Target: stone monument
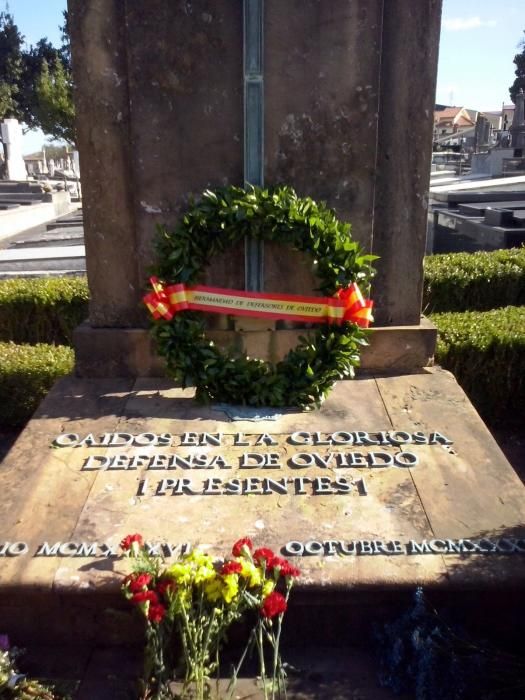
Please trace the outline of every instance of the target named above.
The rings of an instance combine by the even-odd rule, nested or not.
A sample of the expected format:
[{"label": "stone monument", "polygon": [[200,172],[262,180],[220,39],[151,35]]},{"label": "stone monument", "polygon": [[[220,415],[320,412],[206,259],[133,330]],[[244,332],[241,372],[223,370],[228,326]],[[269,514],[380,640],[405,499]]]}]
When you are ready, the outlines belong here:
[{"label": "stone monument", "polygon": [[[374,289],[376,328],[374,341],[363,366],[408,369],[425,366],[434,352],[435,333],[421,317],[426,196],[431,155],[431,128],[421,120],[408,136],[403,120],[392,115],[432,112],[439,33],[440,2],[410,2],[394,7],[382,2],[306,2],[297,7],[271,0],[265,3],[260,65],[243,60],[244,25],[242,4],[201,3],[182,6],[156,1],[141,9],[138,5],[123,6],[104,1],[71,6],[73,42],[77,65],[78,131],[84,191],[87,263],[91,293],[90,322],[77,335],[77,373],[87,376],[158,375],[159,369],[146,332],[147,320],[140,302],[151,261],[155,223],[173,226],[189,198],[210,186],[243,183],[245,155],[260,147],[259,164],[247,179],[264,177],[267,184],[285,183],[294,186],[300,195],[328,201],[342,219],[352,222],[353,234],[367,250],[381,257]],[[296,272],[300,265],[281,267],[285,256],[266,245],[262,285],[268,292],[309,292],[316,282]],[[244,256],[242,250],[213,264],[207,279],[218,287],[245,288]],[[396,41],[399,34],[416,37],[425,32],[425,43]],[[260,106],[260,114],[245,110],[243,97],[246,92],[247,105]],[[101,172],[114,183],[110,189],[102,185]],[[404,80],[414,64],[419,68],[411,81]],[[264,99],[257,102],[257,86],[263,84]],[[291,51],[287,33],[295,35],[296,47]],[[407,201],[419,201],[418,207],[408,207]]]},{"label": "stone monument", "polygon": [[[0,609],[5,630],[21,640],[33,637],[112,643],[141,636],[118,592],[123,568],[117,544],[128,533],[141,532],[152,548],[169,558],[198,544],[214,555],[224,555],[231,542],[244,535],[293,559],[304,573],[294,592],[294,634],[359,641],[372,624],[421,583],[481,624],[517,631],[522,613],[515,605],[525,574],[525,489],[451,375],[428,365],[436,333],[420,317],[434,92],[441,7],[437,0],[298,2],[275,1],[236,3],[219,1],[123,3],[112,0],[69,1],[83,187],[87,264],[91,293],[90,320],[76,334],[77,376],[62,379],[44,401],[2,466],[0,511],[4,530]],[[290,183],[302,194],[329,201],[366,249],[381,256],[374,291],[378,319],[364,373],[356,380],[339,382],[319,411],[258,409],[257,416],[227,405],[198,406],[191,390],[178,388],[162,376],[147,335],[147,320],[141,301],[151,260],[155,222],[173,226],[191,197],[208,187],[256,181]],[[222,287],[262,286],[266,291],[306,293],[313,279],[277,245],[235,251],[211,264],[207,280]],[[406,130],[413,113],[430,115]],[[33,612],[38,606],[41,624],[35,629]]]}]

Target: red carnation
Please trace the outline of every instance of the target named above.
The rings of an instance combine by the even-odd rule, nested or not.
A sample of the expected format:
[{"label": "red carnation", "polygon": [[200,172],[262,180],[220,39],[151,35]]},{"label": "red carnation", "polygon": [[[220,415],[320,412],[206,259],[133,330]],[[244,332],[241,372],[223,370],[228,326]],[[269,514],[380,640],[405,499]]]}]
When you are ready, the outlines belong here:
[{"label": "red carnation", "polygon": [[236,542],[235,543],[232,548],[232,552],[233,556],[238,557],[242,555],[245,547],[251,552],[253,548],[252,541],[248,537],[244,537]]},{"label": "red carnation", "polygon": [[285,598],[280,592],[273,591],[264,600],[261,610],[261,615],[266,618],[270,619],[286,611],[287,605]]},{"label": "red carnation", "polygon": [[270,565],[273,570],[278,569],[281,576],[289,576],[296,577],[300,575],[300,570],[290,564],[290,562],[283,558],[279,557],[274,557],[270,564]]},{"label": "red carnation", "polygon": [[156,587],[156,591],[159,596],[165,596],[172,592],[176,591],[176,583],[172,580],[168,579],[159,581]]},{"label": "red carnation", "polygon": [[120,546],[124,551],[129,551],[132,547],[133,543],[137,543],[139,548],[143,546],[143,539],[140,534],[136,533],[137,534],[128,535],[121,541]]},{"label": "red carnation", "polygon": [[129,581],[129,590],[133,593],[137,593],[143,591],[147,589],[152,580],[152,576],[146,572],[141,574],[135,574]]},{"label": "red carnation", "polygon": [[283,562],[280,566],[280,575],[287,577],[297,577],[301,574],[300,569],[290,564],[287,560],[283,560]]},{"label": "red carnation", "polygon": [[164,606],[160,604],[153,604],[149,606],[148,614],[148,618],[150,622],[156,623],[160,623],[166,614],[166,610]]},{"label": "red carnation", "polygon": [[153,591],[147,590],[145,591],[140,591],[134,594],[131,599],[132,603],[137,605],[148,602],[155,605],[159,603],[158,595]]},{"label": "red carnation", "polygon": [[230,574],[238,574],[242,572],[242,566],[239,562],[233,561],[228,561],[223,564],[220,573],[223,577]]},{"label": "red carnation", "polygon": [[266,568],[270,568],[274,559],[276,558],[274,553],[271,549],[262,547],[256,550],[253,555],[254,560],[260,565],[264,560]]}]

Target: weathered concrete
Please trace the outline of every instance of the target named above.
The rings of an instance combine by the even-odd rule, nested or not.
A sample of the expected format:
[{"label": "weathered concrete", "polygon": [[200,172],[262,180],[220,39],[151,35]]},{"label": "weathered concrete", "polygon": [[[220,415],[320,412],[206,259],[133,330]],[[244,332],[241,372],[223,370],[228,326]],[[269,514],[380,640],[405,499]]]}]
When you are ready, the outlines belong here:
[{"label": "weathered concrete", "polygon": [[[199,0],[190,5],[156,0],[144,7],[137,3],[119,3],[115,0],[69,1],[73,54],[76,73],[78,126],[84,188],[88,271],[92,299],[89,323],[94,327],[129,327],[146,325],[140,298],[151,258],[155,222],[173,226],[189,198],[206,187],[242,182],[242,4]],[[265,99],[266,183],[290,182],[301,194],[327,200],[352,227],[355,237],[382,257],[374,293],[379,325],[418,325],[426,220],[424,194],[428,181],[432,119],[432,87],[435,83],[440,0],[406,0],[400,8],[382,0],[281,3],[269,0],[265,4]],[[285,285],[297,293],[310,292],[314,283],[310,274],[291,265],[281,274],[282,252],[266,247],[267,288]],[[243,250],[236,250],[213,262],[205,280],[221,286],[243,288]],[[415,112],[424,115],[428,110],[428,122],[419,118],[409,131],[404,128]]]},{"label": "weathered concrete", "polygon": [[428,190],[431,161],[434,101],[437,67],[441,11],[441,0],[412,0],[400,2],[390,2],[384,2],[383,18],[380,107],[377,152],[373,252],[382,258],[377,265],[378,274],[373,285],[373,297],[376,303],[376,322],[380,325],[410,325],[419,323],[423,283],[422,260],[425,252]]},{"label": "weathered concrete", "polygon": [[[206,187],[242,183],[243,96],[242,91],[242,4],[200,0],[189,4],[153,0],[145,5],[141,3],[126,3],[126,12],[129,95],[132,105],[131,123],[132,169],[137,236],[136,254],[142,281],[147,279],[147,269],[152,259],[152,242],[155,232],[154,225],[158,221],[170,226],[175,224],[190,195],[199,195]],[[236,262],[234,251],[230,251],[226,263],[226,274],[230,276],[229,286],[243,288],[242,257]],[[223,265],[213,264],[212,269],[222,270]]]},{"label": "weathered concrete", "polygon": [[[339,555],[327,553],[292,558],[303,572],[293,596],[290,636],[305,639],[315,628],[316,640],[362,641],[372,621],[406,602],[417,583],[471,611],[491,628],[498,624],[510,635],[522,627],[523,606],[515,605],[525,579],[525,489],[452,376],[438,369],[402,376],[369,377],[338,384],[319,412],[288,411],[259,421],[232,420],[223,406],[196,406],[189,390],[183,391],[162,380],[61,380],[46,398],[3,463],[0,474],[2,542],[27,542],[28,554],[3,557],[0,575],[0,613],[4,630],[24,642],[35,639],[115,643],[140,639],[140,630],[119,593],[119,583],[128,566],[127,561],[103,554],[103,544],[116,545],[127,533],[140,532],[152,542],[200,544],[214,555],[225,555],[237,537],[248,535],[257,543],[281,551],[286,542],[343,542],[380,540],[408,547],[410,542],[436,541],[436,551]],[[403,441],[403,432],[429,435],[437,430],[448,443],[387,445],[379,449],[399,461],[415,454],[418,464],[385,467],[328,465],[294,466],[293,455],[368,454],[379,447],[365,444],[294,444],[289,436],[296,431],[319,432],[322,440],[338,431],[393,431]],[[65,434],[100,436],[104,433],[171,434],[171,446],[58,446],[54,439]],[[271,491],[264,496],[253,486],[249,495],[202,494],[203,485],[235,479],[256,484],[267,478],[295,483],[304,476],[304,493]],[[519,553],[442,553],[443,541],[512,538],[522,545]],[[223,455],[227,467],[147,469],[147,460],[157,454],[186,456],[192,454]],[[221,433],[221,445],[181,446],[183,432]],[[270,468],[242,466],[243,452],[275,453],[279,464]],[[156,495],[161,479],[183,479],[196,494]],[[123,460],[140,455],[143,462],[133,468],[99,469],[100,459],[120,455]],[[350,492],[326,493],[326,484],[342,477],[354,483]],[[34,556],[43,543],[68,543],[60,555]],[[97,555],[77,551],[80,543],[97,544]],[[273,444],[253,447],[262,433],[270,434]],[[234,446],[234,435],[241,432],[250,446]],[[483,600],[483,621],[474,606]],[[94,468],[87,468],[89,456],[96,457]],[[33,623],[38,608],[39,626]],[[325,485],[312,485],[319,478]]]},{"label": "weathered concrete", "polygon": [[381,0],[334,1],[322,3],[312,0],[298,0],[284,3],[277,0],[266,0],[265,5],[265,135],[267,181],[291,184],[300,194],[327,201],[343,220],[352,222],[352,234],[370,251],[372,243],[372,234],[379,96],[379,74],[383,4]]},{"label": "weathered concrete", "polygon": [[7,158],[6,162],[7,174],[7,178],[11,180],[27,180],[27,172],[22,154],[22,126],[16,118],[6,118],[0,125],[0,130],[3,142],[7,148]]}]

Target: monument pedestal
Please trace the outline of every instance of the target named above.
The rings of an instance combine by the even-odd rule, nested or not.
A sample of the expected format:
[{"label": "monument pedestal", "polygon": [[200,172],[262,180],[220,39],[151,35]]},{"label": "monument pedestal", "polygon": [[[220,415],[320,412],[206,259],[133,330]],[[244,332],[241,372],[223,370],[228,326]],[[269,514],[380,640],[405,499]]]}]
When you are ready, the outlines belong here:
[{"label": "monument pedestal", "polygon": [[[80,377],[165,377],[164,362],[155,351],[153,341],[148,330],[141,328],[97,328],[84,323],[74,330],[74,341],[76,360],[76,374]],[[370,335],[370,344],[362,350],[360,368],[366,371],[391,371],[404,372],[419,371],[433,361],[437,332],[435,327],[426,317],[421,317],[419,325],[372,327]],[[246,330],[242,331],[208,330],[206,335],[220,346],[274,362],[284,357],[289,350],[298,345],[300,336],[309,335],[306,329],[284,330]]]},{"label": "monument pedestal", "polygon": [[62,379],[50,392],[3,463],[0,475],[3,561],[0,576],[0,615],[3,629],[18,642],[122,643],[140,639],[140,625],[120,596],[119,585],[129,566],[119,555],[118,544],[126,534],[138,532],[169,559],[188,547],[199,545],[215,556],[227,556],[234,540],[249,535],[256,546],[268,546],[291,559],[303,572],[294,591],[288,633],[300,637],[315,629],[317,638],[360,642],[374,619],[392,616],[396,605],[404,605],[418,584],[466,614],[482,602],[484,615],[472,615],[486,630],[501,627],[507,636],[518,630],[524,612],[518,596],[525,579],[525,488],[452,376],[437,367],[402,376],[364,376],[356,380],[338,383],[320,411],[307,412],[261,409],[257,418],[224,405],[203,407],[194,403],[191,390],[180,390],[164,379]]}]

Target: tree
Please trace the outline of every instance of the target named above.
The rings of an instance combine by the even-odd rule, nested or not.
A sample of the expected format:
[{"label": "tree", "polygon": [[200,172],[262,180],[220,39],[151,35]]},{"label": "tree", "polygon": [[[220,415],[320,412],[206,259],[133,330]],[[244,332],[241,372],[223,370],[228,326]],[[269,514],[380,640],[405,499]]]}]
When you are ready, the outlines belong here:
[{"label": "tree", "polygon": [[36,85],[36,92],[35,117],[43,131],[58,140],[64,140],[70,143],[75,143],[74,111],[71,79],[58,56],[50,66],[44,58],[39,78]]},{"label": "tree", "polygon": [[35,46],[31,46],[23,55],[23,72],[19,84],[19,105],[20,119],[26,124],[29,129],[40,127],[41,123],[39,116],[38,94],[36,88],[42,72],[44,61],[48,64],[52,64],[60,57],[60,53],[46,38],[42,38]]},{"label": "tree", "polygon": [[53,137],[74,143],[75,139],[71,67],[67,12],[64,13],[64,24],[61,28],[62,34],[62,46],[56,49],[45,37],[35,45],[23,50],[24,37],[20,33],[11,14],[3,11],[0,15],[0,120],[6,117],[14,117],[25,123],[29,129],[40,128]]},{"label": "tree", "polygon": [[13,18],[8,12],[0,12],[0,119],[19,116],[19,101],[20,83],[23,71],[22,46],[24,39],[14,22]]},{"label": "tree", "polygon": [[61,33],[62,45],[60,49],[61,57],[65,67],[71,72],[71,49],[70,40],[69,17],[68,9],[63,11],[64,24],[60,27]]},{"label": "tree", "polygon": [[522,89],[525,93],[525,38],[518,43],[518,48],[521,48],[521,52],[515,55],[513,61],[516,66],[515,75],[517,76],[509,90],[510,96],[514,103],[519,90]]}]

